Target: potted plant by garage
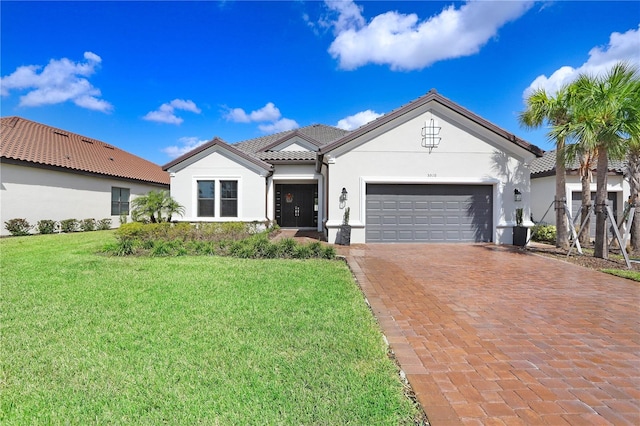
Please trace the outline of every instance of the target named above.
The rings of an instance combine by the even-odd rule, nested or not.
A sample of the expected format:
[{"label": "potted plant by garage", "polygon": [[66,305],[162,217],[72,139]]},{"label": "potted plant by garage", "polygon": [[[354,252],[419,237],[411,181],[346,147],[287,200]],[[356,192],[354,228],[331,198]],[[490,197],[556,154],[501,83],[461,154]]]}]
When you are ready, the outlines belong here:
[{"label": "potted plant by garage", "polygon": [[340,228],[340,245],[350,245],[351,227],[349,224],[350,208],[346,207],[344,212],[342,224]]},{"label": "potted plant by garage", "polygon": [[513,229],[513,245],[523,247],[525,246],[527,241],[528,231],[527,227],[523,226],[523,208],[516,208],[516,225]]}]

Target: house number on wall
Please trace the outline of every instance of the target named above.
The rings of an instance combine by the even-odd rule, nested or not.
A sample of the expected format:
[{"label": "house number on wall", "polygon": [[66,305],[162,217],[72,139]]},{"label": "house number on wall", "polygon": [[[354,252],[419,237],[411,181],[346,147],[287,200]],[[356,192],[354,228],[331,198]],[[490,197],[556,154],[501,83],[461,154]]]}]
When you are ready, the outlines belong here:
[{"label": "house number on wall", "polygon": [[437,177],[437,174],[435,173],[427,173],[427,177],[428,177],[432,178]]}]

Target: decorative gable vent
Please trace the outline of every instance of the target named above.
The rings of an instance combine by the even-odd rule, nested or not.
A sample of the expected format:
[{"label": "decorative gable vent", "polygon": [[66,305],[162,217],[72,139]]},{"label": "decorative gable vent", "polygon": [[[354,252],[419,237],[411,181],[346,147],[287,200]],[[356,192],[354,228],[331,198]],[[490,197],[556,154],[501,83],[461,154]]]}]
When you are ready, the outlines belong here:
[{"label": "decorative gable vent", "polygon": [[435,120],[432,115],[430,119],[425,121],[425,125],[422,129],[422,141],[421,145],[429,150],[429,153],[431,153],[432,149],[438,147],[441,140],[440,134],[441,128],[436,120]]}]

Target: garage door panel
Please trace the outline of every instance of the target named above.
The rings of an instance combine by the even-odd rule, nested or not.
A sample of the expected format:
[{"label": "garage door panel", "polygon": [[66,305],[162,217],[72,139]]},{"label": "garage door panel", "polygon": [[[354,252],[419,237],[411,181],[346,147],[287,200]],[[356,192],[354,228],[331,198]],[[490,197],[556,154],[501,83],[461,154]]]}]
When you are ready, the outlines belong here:
[{"label": "garage door panel", "polygon": [[404,210],[413,211],[414,209],[414,202],[410,201],[399,201],[398,204],[398,209],[400,210]]},{"label": "garage door panel", "polygon": [[366,219],[366,242],[459,242],[492,241],[492,187],[488,185],[445,185],[399,184],[368,184],[367,188]]},{"label": "garage door panel", "polygon": [[417,225],[426,225],[429,223],[429,219],[427,216],[421,215],[417,215],[415,216],[414,217],[414,224]]},{"label": "garage door panel", "polygon": [[446,224],[445,223],[445,216],[431,216],[429,224],[437,226]]}]

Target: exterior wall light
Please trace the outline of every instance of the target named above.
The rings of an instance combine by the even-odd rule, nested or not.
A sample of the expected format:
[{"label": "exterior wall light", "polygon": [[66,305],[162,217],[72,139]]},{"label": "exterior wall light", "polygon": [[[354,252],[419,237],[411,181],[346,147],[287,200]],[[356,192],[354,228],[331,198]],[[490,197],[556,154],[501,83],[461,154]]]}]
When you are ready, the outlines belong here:
[{"label": "exterior wall light", "polygon": [[522,194],[520,190],[516,188],[515,190],[514,188],[514,201],[518,202],[522,201]]}]

